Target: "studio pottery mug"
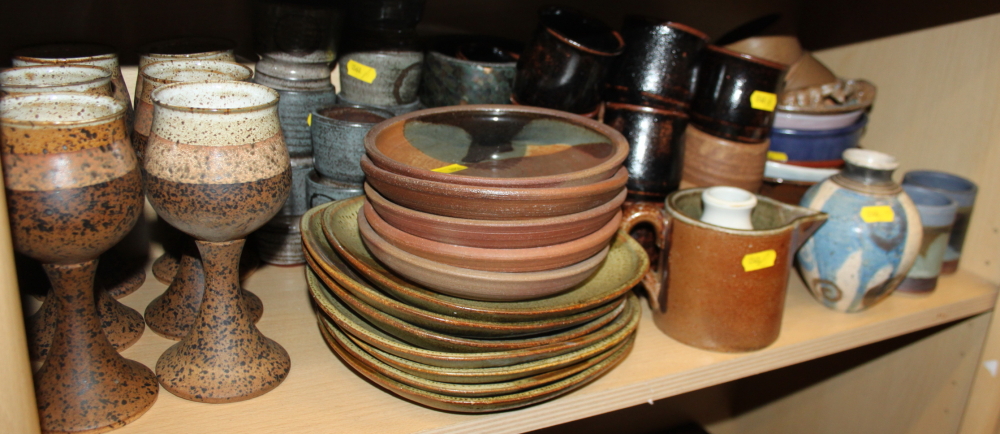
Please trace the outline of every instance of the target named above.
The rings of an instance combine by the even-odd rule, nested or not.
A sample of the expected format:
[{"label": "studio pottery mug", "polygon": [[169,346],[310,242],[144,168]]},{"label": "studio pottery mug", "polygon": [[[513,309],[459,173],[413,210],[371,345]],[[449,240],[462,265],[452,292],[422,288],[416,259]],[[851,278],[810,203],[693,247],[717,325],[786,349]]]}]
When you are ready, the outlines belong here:
[{"label": "studio pottery mug", "polygon": [[627,232],[640,222],[651,223],[656,230],[656,243],[661,252],[657,266],[651,268],[643,280],[657,327],[671,337],[685,344],[704,349],[725,352],[753,351],[766,347],[775,341],[779,335],[787,283],[795,252],[827,219],[826,214],[759,196],[751,217],[754,230],[729,229],[700,221],[703,208],[702,197],[704,188],[676,191],[667,197],[663,208],[652,202],[635,203],[626,208],[622,226]]}]

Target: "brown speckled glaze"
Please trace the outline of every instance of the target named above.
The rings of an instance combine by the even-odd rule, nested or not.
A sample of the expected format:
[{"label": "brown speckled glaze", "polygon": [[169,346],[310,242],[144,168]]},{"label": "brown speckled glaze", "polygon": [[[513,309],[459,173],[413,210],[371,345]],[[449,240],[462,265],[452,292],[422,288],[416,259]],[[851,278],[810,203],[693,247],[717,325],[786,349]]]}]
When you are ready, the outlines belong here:
[{"label": "brown speckled glaze", "polygon": [[42,430],[48,432],[101,432],[121,426],[142,415],[156,399],[158,391],[152,372],[140,364],[120,357],[103,331],[109,327],[126,335],[135,332],[135,325],[102,323],[93,289],[98,256],[124,237],[138,220],[142,209],[142,187],[137,162],[126,135],[125,106],[109,97],[80,94],[53,94],[10,97],[0,101],[0,143],[14,246],[20,252],[44,262],[44,267],[53,287],[53,296],[48,298],[57,321],[46,359],[35,377],[35,390]]},{"label": "brown speckled glaze", "polygon": [[291,165],[281,133],[277,113],[278,92],[257,84],[230,81],[219,82],[175,83],[153,91],[154,115],[144,163],[147,197],[158,214],[171,225],[195,237],[204,267],[206,284],[199,314],[187,335],[161,355],[156,366],[157,378],[168,391],[184,399],[216,403],[246,400],[270,391],[284,380],[290,368],[290,357],[281,346],[261,334],[254,325],[253,316],[244,303],[239,284],[239,262],[246,236],[272,218],[286,201],[291,185]]},{"label": "brown speckled glaze", "polygon": [[[143,317],[136,311],[115,300],[108,292],[99,288],[95,293],[100,324],[112,346],[119,351],[127,349],[139,339],[144,331],[144,325]],[[52,337],[57,326],[57,309],[52,302],[45,302],[36,314],[29,318],[29,353],[33,359],[43,360],[47,356],[51,345]],[[45,298],[51,301],[51,296]]]}]

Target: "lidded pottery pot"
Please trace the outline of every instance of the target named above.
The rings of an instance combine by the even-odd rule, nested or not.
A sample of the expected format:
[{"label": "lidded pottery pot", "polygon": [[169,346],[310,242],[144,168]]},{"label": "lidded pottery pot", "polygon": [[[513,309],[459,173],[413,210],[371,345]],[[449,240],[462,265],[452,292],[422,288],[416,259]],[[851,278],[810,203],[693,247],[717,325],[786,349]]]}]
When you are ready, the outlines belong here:
[{"label": "lidded pottery pot", "polygon": [[813,296],[828,308],[844,312],[856,312],[864,310],[890,295],[904,278],[913,265],[921,246],[922,226],[916,206],[900,185],[891,180],[891,174],[899,165],[894,157],[875,151],[849,148],[843,155],[846,165],[843,171],[810,188],[803,197],[800,205],[830,214],[828,222],[808,241],[798,253],[799,269]]}]

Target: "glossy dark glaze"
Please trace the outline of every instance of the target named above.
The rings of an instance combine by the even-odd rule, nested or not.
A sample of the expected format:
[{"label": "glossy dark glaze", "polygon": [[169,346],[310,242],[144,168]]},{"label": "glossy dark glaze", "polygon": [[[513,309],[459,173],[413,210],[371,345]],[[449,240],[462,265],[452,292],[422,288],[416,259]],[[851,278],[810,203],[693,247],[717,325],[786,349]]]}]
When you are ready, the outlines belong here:
[{"label": "glossy dark glaze", "polygon": [[425,57],[420,94],[420,99],[426,107],[435,107],[464,104],[507,104],[511,95],[516,69],[516,63],[523,49],[523,44],[510,40],[480,36],[454,36],[441,39],[434,44]]},{"label": "glossy dark glaze", "polygon": [[686,113],[618,103],[606,103],[604,122],[622,133],[630,144],[630,152],[624,163],[629,172],[629,180],[626,185],[632,198],[636,200],[662,200],[670,193],[677,189],[680,182],[683,159],[683,140],[688,121]]},{"label": "glossy dark glaze", "polygon": [[374,125],[389,118],[394,117],[392,113],[375,108],[357,105],[336,105],[316,109],[311,113],[312,119],[311,131],[315,170],[322,176],[334,181],[358,185],[364,182],[364,174],[360,168],[360,159],[365,152],[364,137]]},{"label": "glossy dark glaze", "polygon": [[274,341],[263,336],[254,325],[252,315],[241,300],[237,266],[245,240],[240,240],[217,242],[196,241],[201,252],[208,281],[199,316],[189,332],[182,340],[165,351],[156,364],[157,380],[171,393],[186,399],[202,402],[218,403],[241,401],[261,395],[278,386],[288,374],[291,362],[286,351]]},{"label": "glossy dark glaze", "polygon": [[624,43],[620,35],[604,23],[568,8],[548,7],[539,10],[540,22],[532,41],[528,44],[518,61],[513,95],[519,104],[544,107],[580,114],[592,112],[601,102],[600,88],[612,59],[624,50]]},{"label": "glossy dark glaze", "polygon": [[703,53],[699,67],[697,82],[690,110],[691,123],[711,134],[728,139],[746,143],[759,143],[767,139],[774,119],[774,111],[751,108],[750,97],[754,91],[768,92],[776,95],[780,92],[787,66],[714,46],[709,46]]},{"label": "glossy dark glaze", "polygon": [[609,71],[604,90],[604,101],[609,101],[684,111],[689,107],[695,84],[695,68],[708,41],[707,35],[686,25],[640,16],[627,16],[624,21],[621,34],[625,43],[625,51],[615,59]]},{"label": "glossy dark glaze", "polygon": [[420,21],[426,0],[370,0],[368,1],[347,3],[347,17],[345,21],[345,30],[343,34],[343,47],[342,52],[355,51],[365,51],[387,49],[416,49],[418,44],[415,31],[415,27]]}]

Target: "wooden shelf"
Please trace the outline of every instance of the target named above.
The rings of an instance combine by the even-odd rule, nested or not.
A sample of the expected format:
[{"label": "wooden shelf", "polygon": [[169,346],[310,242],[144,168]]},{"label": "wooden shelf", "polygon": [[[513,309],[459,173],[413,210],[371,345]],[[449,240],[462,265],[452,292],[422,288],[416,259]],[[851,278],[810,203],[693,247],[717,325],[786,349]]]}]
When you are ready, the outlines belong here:
[{"label": "wooden shelf", "polygon": [[[162,389],[157,402],[142,418],[116,432],[200,433],[231,432],[369,432],[392,433],[431,432],[522,432],[563,423],[716,385],[978,314],[992,309],[998,292],[994,286],[970,273],[962,272],[942,279],[935,294],[920,297],[896,294],[867,312],[849,315],[830,311],[813,300],[797,276],[790,283],[781,337],[768,349],[744,354],[715,353],[687,347],[662,334],[652,323],[650,312],[645,307],[634,350],[621,365],[595,382],[571,394],[543,404],[509,412],[484,415],[465,415],[440,412],[406,401],[371,384],[348,369],[322,341],[307,293],[303,267],[265,266],[245,281],[245,287],[259,295],[266,309],[258,327],[267,336],[284,345],[292,359],[292,369],[286,381],[270,393],[248,401],[229,404],[204,404],[183,400]],[[174,343],[147,330],[141,340],[122,354],[152,367],[161,353]],[[166,288],[150,275],[141,289],[121,301],[142,312],[147,304]]]}]

